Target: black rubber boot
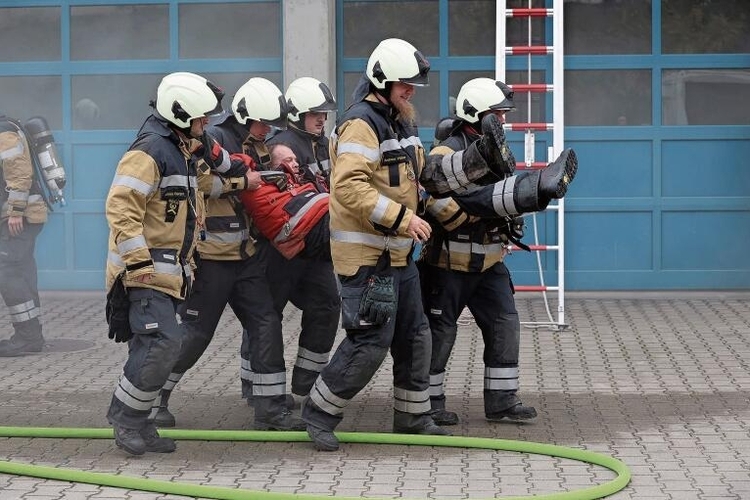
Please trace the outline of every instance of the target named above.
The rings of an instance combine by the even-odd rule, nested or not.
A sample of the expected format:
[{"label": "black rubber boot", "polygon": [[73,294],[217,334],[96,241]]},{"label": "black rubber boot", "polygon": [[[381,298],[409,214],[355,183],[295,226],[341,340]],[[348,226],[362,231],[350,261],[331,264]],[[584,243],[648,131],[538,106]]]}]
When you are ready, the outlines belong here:
[{"label": "black rubber boot", "polygon": [[565,149],[556,160],[543,169],[525,174],[519,174],[516,178],[513,196],[514,205],[519,213],[537,212],[546,209],[551,199],[559,199],[564,197],[570,184],[576,175],[578,164],[575,152],[571,149]]},{"label": "black rubber boot", "polygon": [[157,428],[153,423],[149,422],[144,428],[140,430],[140,435],[145,445],[145,451],[160,453],[173,453],[176,449],[176,444],[174,440],[170,438],[163,438],[159,436]]},{"label": "black rubber boot", "polygon": [[316,450],[321,451],[337,451],[339,448],[339,442],[334,433],[311,424],[307,424],[306,429],[309,436]]},{"label": "black rubber boot", "polygon": [[457,413],[443,409],[433,409],[430,413],[434,423],[439,426],[449,426],[456,425],[460,422]]},{"label": "black rubber boot", "polygon": [[449,431],[435,424],[435,423],[429,414],[424,414],[416,415],[394,410],[393,427],[393,432],[401,434],[436,435],[452,435]]},{"label": "black rubber boot", "polygon": [[0,357],[13,357],[20,356],[25,354],[41,352],[44,344],[44,340],[41,334],[37,335],[26,335],[22,336],[18,334],[14,334],[11,338],[0,341]]},{"label": "black rubber boot", "polygon": [[565,196],[569,185],[573,180],[577,172],[578,164],[576,153],[571,149],[565,149],[555,161],[540,171],[539,190],[540,197],[548,197],[551,199],[559,199]]},{"label": "black rubber boot", "polygon": [[260,418],[256,417],[254,423],[254,429],[259,430],[292,431],[299,431],[307,429],[305,423],[299,418],[294,415],[286,409],[280,413],[273,415],[267,415]]},{"label": "black rubber boot", "polygon": [[501,180],[515,171],[516,161],[514,156],[507,144],[501,120],[495,115],[490,113],[481,120],[482,138],[477,141],[478,150],[486,160],[489,167]]},{"label": "black rubber boot", "polygon": [[174,415],[169,411],[168,404],[172,391],[166,390],[161,390],[160,395],[160,403],[154,418],[154,424],[160,428],[168,428],[175,427],[176,423]]},{"label": "black rubber boot", "polygon": [[147,446],[139,430],[120,426],[116,424],[113,425],[114,433],[114,437],[117,447],[132,455],[138,456],[142,455],[146,452]]},{"label": "black rubber boot", "polygon": [[536,408],[529,406],[525,406],[519,402],[517,404],[507,409],[489,414],[486,414],[486,420],[492,422],[498,422],[505,419],[513,421],[522,421],[534,419],[537,415]]}]

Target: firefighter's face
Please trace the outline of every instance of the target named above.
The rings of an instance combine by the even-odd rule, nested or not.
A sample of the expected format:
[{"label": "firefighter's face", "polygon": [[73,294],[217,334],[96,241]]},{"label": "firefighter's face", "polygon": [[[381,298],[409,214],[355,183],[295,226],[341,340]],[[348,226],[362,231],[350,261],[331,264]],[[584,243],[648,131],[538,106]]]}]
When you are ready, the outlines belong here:
[{"label": "firefighter's face", "polygon": [[506,121],[506,110],[491,110],[487,113],[490,113],[496,115],[499,119],[501,123],[505,123]]},{"label": "firefighter's face", "polygon": [[327,117],[327,113],[323,112],[311,112],[313,111],[305,113],[304,124],[305,131],[313,134],[320,135],[322,132],[326,122]]},{"label": "firefighter's face", "polygon": [[265,140],[266,136],[271,130],[271,126],[259,121],[253,121],[249,129],[249,133],[254,137],[259,140]]},{"label": "firefighter's face", "polygon": [[204,132],[204,128],[208,123],[209,119],[206,117],[196,118],[191,120],[190,135],[194,138],[198,138],[198,139],[202,137]]}]

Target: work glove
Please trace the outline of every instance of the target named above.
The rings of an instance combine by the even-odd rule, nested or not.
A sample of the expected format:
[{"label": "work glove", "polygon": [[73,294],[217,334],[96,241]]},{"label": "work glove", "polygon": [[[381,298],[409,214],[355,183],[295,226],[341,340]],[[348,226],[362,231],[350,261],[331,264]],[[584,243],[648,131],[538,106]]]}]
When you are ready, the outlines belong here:
[{"label": "work glove", "polygon": [[362,319],[374,325],[381,325],[387,323],[394,315],[396,308],[396,301],[393,276],[389,275],[373,275],[368,280],[367,285],[360,303],[359,314]]},{"label": "work glove", "polygon": [[515,158],[507,144],[502,123],[496,115],[490,113],[482,119],[481,126],[483,137],[477,140],[477,149],[491,170],[502,179],[511,174],[515,171],[516,162]]},{"label": "work glove", "polygon": [[527,251],[531,251],[529,246],[520,241],[524,235],[525,222],[523,216],[516,216],[514,217],[504,217],[501,221],[498,227],[502,241],[507,244],[513,243],[520,248]]},{"label": "work glove", "polygon": [[124,342],[128,342],[133,335],[129,321],[129,300],[127,291],[123,283],[123,276],[121,273],[115,280],[112,287],[107,294],[106,301],[106,319],[109,326],[108,331],[108,337],[117,343]]},{"label": "work glove", "polygon": [[288,180],[286,172],[276,171],[261,171],[260,173],[262,181],[268,184],[275,184],[280,191],[285,191],[288,186]]},{"label": "work glove", "polygon": [[225,176],[241,176],[244,170],[239,174],[235,171],[230,172],[232,164],[230,160],[228,152],[222,148],[222,146],[207,133],[205,131],[200,140],[203,146],[199,152],[202,159],[211,170]]}]

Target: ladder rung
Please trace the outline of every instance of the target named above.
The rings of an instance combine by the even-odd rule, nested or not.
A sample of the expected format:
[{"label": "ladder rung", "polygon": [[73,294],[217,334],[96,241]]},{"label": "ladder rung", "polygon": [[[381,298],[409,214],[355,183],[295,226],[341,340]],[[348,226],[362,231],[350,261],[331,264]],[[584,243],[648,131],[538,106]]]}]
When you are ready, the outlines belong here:
[{"label": "ladder rung", "polygon": [[512,47],[505,47],[505,55],[544,55],[553,53],[553,46],[514,46]]},{"label": "ladder rung", "polygon": [[511,9],[506,9],[506,17],[553,17],[553,9],[539,8],[513,8]]},{"label": "ladder rung", "polygon": [[560,288],[557,286],[533,285],[514,285],[514,290],[517,292],[533,292],[548,291],[557,290]]},{"label": "ladder rung", "polygon": [[[559,245],[527,245],[531,251],[559,251]],[[519,247],[512,244],[511,249],[513,251],[518,251],[523,250]]]},{"label": "ladder rung", "polygon": [[510,84],[509,86],[513,91],[518,92],[549,92],[553,91],[553,84]]},{"label": "ladder rung", "polygon": [[553,123],[507,123],[503,125],[505,130],[520,131],[532,130],[539,131],[549,131],[553,130]]},{"label": "ladder rung", "polygon": [[535,170],[543,168],[547,166],[547,163],[541,162],[532,162],[529,166],[527,163],[523,162],[516,162],[516,169],[523,170]]}]

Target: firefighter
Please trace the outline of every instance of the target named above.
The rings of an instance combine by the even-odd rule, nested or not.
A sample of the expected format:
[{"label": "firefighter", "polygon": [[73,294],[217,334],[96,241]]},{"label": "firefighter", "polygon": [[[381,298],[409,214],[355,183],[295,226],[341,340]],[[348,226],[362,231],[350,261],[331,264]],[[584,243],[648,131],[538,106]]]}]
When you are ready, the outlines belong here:
[{"label": "firefighter", "polygon": [[[255,430],[300,430],[305,427],[300,420],[289,413],[286,402],[286,375],[283,354],[283,343],[280,320],[270,296],[266,275],[267,256],[270,250],[268,242],[262,238],[256,240],[250,233],[251,223],[237,196],[216,191],[209,194],[206,203],[206,238],[198,244],[199,263],[194,291],[180,312],[186,331],[180,355],[154,409],[154,418],[158,426],[175,426],[174,417],[168,409],[168,401],[176,383],[196,363],[211,341],[226,305],[230,306],[243,327],[242,360],[244,382],[250,366],[254,366],[252,383]],[[230,153],[242,153],[251,157],[257,165],[269,164],[270,156],[263,142],[271,126],[286,127],[286,106],[280,90],[271,82],[262,78],[252,78],[239,88],[233,99],[231,112],[221,116],[207,128],[208,134]],[[261,184],[260,172],[250,168],[247,175],[252,178],[251,184],[237,188],[257,189]],[[252,350],[251,360],[249,346],[256,343],[265,348]]]},{"label": "firefighter", "polygon": [[[313,254],[309,250],[319,245],[309,245],[307,250],[290,260],[277,251],[270,252],[268,266],[269,284],[277,312],[282,316],[284,308],[290,300],[302,313],[298,352],[292,374],[292,396],[297,406],[308,393],[316,378],[328,360],[338,327],[340,307],[337,285],[329,252]],[[316,79],[309,77],[303,77],[292,81],[285,94],[289,110],[289,127],[273,136],[267,143],[272,150],[272,164],[297,163],[301,181],[313,183],[319,193],[327,193],[330,173],[328,143],[324,130],[328,113],[336,110],[336,103],[328,86]]]},{"label": "firefighter", "polygon": [[198,189],[198,163],[192,154],[203,137],[207,116],[220,110],[223,93],[209,81],[196,74],[180,72],[166,75],[158,86],[154,112],[146,119],[133,143],[119,162],[106,202],[106,214],[110,230],[106,277],[107,288],[112,289],[120,279],[128,291],[130,337],[128,358],[112,398],[107,417],[113,426],[116,445],[132,455],[140,455],[147,451],[165,453],[173,452],[176,447],[172,439],[159,437],[155,424],[147,417],[179,354],[183,330],[176,317],[177,307],[189,294],[192,281],[193,254],[200,230],[201,202]]},{"label": "firefighter", "polygon": [[318,189],[322,191],[328,191],[328,181],[330,174],[330,166],[328,146],[329,142],[324,129],[330,112],[335,111],[337,104],[328,86],[315,78],[307,77],[302,77],[293,81],[287,89],[285,96],[289,110],[289,125],[287,129],[276,134],[267,141],[267,145],[283,144],[291,148],[295,154],[305,180],[319,184]]},{"label": "firefighter", "polygon": [[[521,234],[512,234],[519,222],[498,217],[481,219],[452,231],[434,231],[420,264],[420,274],[423,287],[423,299],[432,334],[432,354],[430,370],[430,398],[433,420],[439,425],[456,425],[459,421],[457,413],[445,409],[444,383],[447,363],[456,339],[458,317],[467,305],[480,329],[484,343],[484,404],[486,420],[494,422],[507,419],[516,421],[534,419],[537,414],[533,407],[523,405],[517,394],[519,383],[520,322],[515,305],[510,274],[503,261],[511,241]],[[486,115],[494,114],[504,123],[506,112],[514,110],[513,93],[505,83],[487,78],[477,78],[464,83],[457,96],[456,119],[441,121],[435,131],[439,144],[430,155],[448,155],[464,151],[483,136],[479,124]]]},{"label": "firefighter", "polygon": [[[350,401],[371,379],[390,350],[393,359],[394,389],[393,432],[444,435],[448,432],[434,423],[429,415],[429,362],[431,338],[420,296],[419,276],[412,255],[414,243],[428,240],[432,227],[423,219],[424,209],[417,180],[424,163],[424,149],[417,135],[414,109],[410,101],[416,87],[428,84],[429,61],[413,46],[402,39],[387,39],[380,42],[369,57],[366,70],[354,92],[354,102],[340,121],[331,137],[331,195],[329,201],[332,261],[341,286],[342,322],[346,335],[316,381],[302,408],[302,417],[316,449],[326,451],[338,450],[339,444],[333,432],[342,419],[344,409]],[[435,217],[453,229],[466,220],[465,214],[450,200],[443,200],[433,208]]]},{"label": "firefighter", "polygon": [[34,253],[36,239],[47,220],[48,211],[40,183],[33,166],[29,143],[18,122],[0,114],[0,202],[0,293],[7,307],[14,332],[11,338],[0,341],[0,357],[17,356],[41,351],[44,343],[40,318],[40,303],[37,285],[37,271]]}]

